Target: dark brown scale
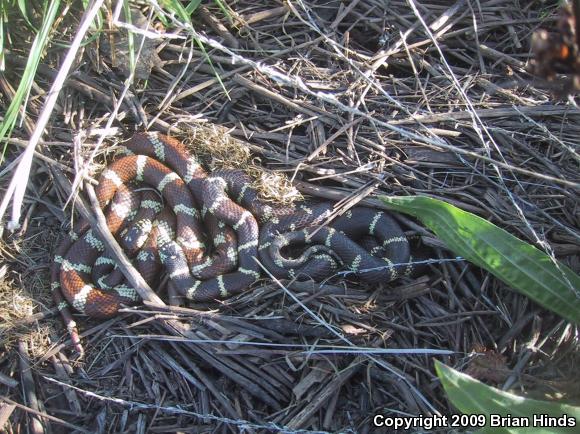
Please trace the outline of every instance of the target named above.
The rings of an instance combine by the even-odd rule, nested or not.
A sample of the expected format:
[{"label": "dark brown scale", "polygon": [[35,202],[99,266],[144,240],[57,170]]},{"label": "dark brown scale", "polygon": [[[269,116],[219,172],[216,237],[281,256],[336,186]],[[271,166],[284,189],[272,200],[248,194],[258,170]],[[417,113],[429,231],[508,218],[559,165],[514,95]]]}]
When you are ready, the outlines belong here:
[{"label": "dark brown scale", "polygon": [[[163,208],[162,202],[159,196],[155,192],[150,189],[141,189],[133,193],[140,195],[140,199],[137,203],[139,210],[134,217],[121,232],[118,240],[119,244],[125,253],[129,258],[133,258],[136,254],[142,250],[145,243],[151,235],[154,221]],[[97,261],[103,264],[93,266],[93,281],[97,283],[100,288],[105,289],[112,288],[124,282],[125,278],[123,274],[119,268],[114,266],[114,262],[109,254],[104,254]],[[133,209],[138,207],[133,205]]]},{"label": "dark brown scale", "polygon": [[[194,156],[190,155],[184,145],[179,141],[173,138],[152,133],[136,134],[124,144],[130,151],[138,155],[145,155],[163,162],[183,179],[198,205],[203,204],[206,200],[202,193],[202,184],[208,175]],[[238,266],[237,260],[233,260],[228,254],[230,249],[237,249],[237,240],[234,230],[228,226],[220,227],[215,217],[211,213],[207,213],[202,217],[207,235],[205,241],[209,256],[197,262],[198,264],[211,263],[208,267],[196,269],[193,273],[196,278],[204,280],[232,271]],[[162,151],[155,143],[163,142]],[[215,239],[224,239],[224,243],[216,243]]]},{"label": "dark brown scale", "polygon": [[[138,253],[142,249],[143,245],[148,237],[153,224],[157,216],[163,209],[163,204],[161,199],[155,191],[148,189],[140,192],[140,197],[139,210],[131,222],[121,233],[119,243],[127,255],[131,257]],[[149,224],[151,226],[148,231]]]},{"label": "dark brown scale", "polygon": [[160,279],[161,265],[159,256],[157,243],[159,227],[160,222],[169,221],[174,224],[175,218],[172,212],[168,209],[164,209],[158,214],[156,219],[153,223],[153,227],[149,236],[137,256],[133,261],[135,266],[145,281],[154,287]]},{"label": "dark brown scale", "polygon": [[229,195],[244,208],[250,211],[261,225],[270,221],[274,218],[279,218],[295,214],[300,210],[293,204],[281,206],[282,205],[271,205],[263,201],[259,196],[257,190],[251,187],[252,179],[247,174],[240,170],[218,170],[213,172],[212,176],[222,178],[226,183]]},{"label": "dark brown scale", "polygon": [[[142,181],[155,188],[163,184],[162,193],[170,208],[182,207],[191,210],[197,210],[195,202],[185,187],[184,181],[180,177],[171,178],[172,171],[164,165],[149,157],[144,157],[145,163],[143,167]],[[197,242],[202,242],[203,228],[198,216],[185,213],[177,213],[177,235],[184,243],[184,251],[191,263],[199,263],[205,255],[205,247]],[[137,178],[139,165],[138,156],[126,156],[112,163],[104,174],[112,172],[125,184]],[[102,175],[96,190],[101,207],[105,206],[114,194],[117,188],[114,182],[106,176]],[[168,178],[171,181],[165,182]]]},{"label": "dark brown scale", "polygon": [[[76,323],[73,318],[69,307],[70,305],[63,295],[60,282],[61,266],[61,262],[74,242],[75,240],[68,233],[60,243],[55,253],[55,259],[51,267],[51,288],[53,299],[59,311],[70,336],[74,347],[77,352],[82,355],[83,351]],[[80,233],[84,233],[90,226],[85,220],[83,225],[79,224],[77,229]]]},{"label": "dark brown scale", "polygon": [[[116,214],[123,210],[135,210],[141,201],[140,193],[132,190],[123,184],[119,188],[106,211],[106,220],[111,221],[120,217]],[[113,271],[115,268],[112,263],[107,263],[110,257],[104,253],[99,259],[104,259],[94,263],[92,273],[92,282],[99,282],[99,286],[103,289],[113,287],[121,283],[124,279],[122,273]],[[126,230],[132,221],[128,216],[122,220],[121,231]],[[121,245],[126,250],[125,246]]]},{"label": "dark brown scale", "polygon": [[188,299],[198,302],[212,301],[230,296],[241,292],[259,278],[259,270],[258,265],[254,259],[257,255],[258,226],[254,216],[228,198],[225,192],[225,182],[220,178],[209,177],[202,183],[203,197],[210,198],[206,205],[208,212],[212,213],[219,220],[235,229],[238,241],[238,253],[239,267],[237,271],[225,274],[203,281],[194,279],[189,275],[182,274],[174,276],[177,271],[186,267],[186,263],[181,256],[176,243],[168,243],[160,248],[160,255],[169,275],[173,277],[172,287]]},{"label": "dark brown scale", "polygon": [[[64,259],[75,266],[71,270],[70,266],[60,271],[60,290],[70,304],[89,315],[99,317],[106,317],[116,313],[121,303],[135,301],[134,293],[127,292],[103,291],[93,286],[89,270],[101,252],[85,240],[86,235],[70,247]],[[123,185],[132,181],[137,177],[138,162],[135,157],[125,157],[112,164],[102,175],[96,191],[98,200],[103,208]],[[181,204],[192,207],[194,202],[187,192],[183,194],[176,193],[183,193],[172,188],[175,184],[184,186],[182,180],[170,178],[171,171],[161,164],[151,159],[146,159],[143,168],[143,178],[155,186],[166,184],[163,192],[169,204],[175,207]],[[178,233],[186,241],[196,241],[195,235],[192,230],[196,223],[190,214],[180,214],[177,219]],[[107,222],[109,229],[113,235],[117,234],[126,221],[112,212]],[[191,249],[187,248],[187,252],[193,257],[200,248]]]},{"label": "dark brown scale", "polygon": [[284,258],[280,252],[283,247],[296,243],[304,244],[319,243],[331,249],[340,260],[343,266],[357,275],[362,280],[369,283],[384,283],[392,281],[403,275],[408,266],[409,258],[408,249],[403,248],[397,256],[389,256],[389,263],[382,259],[371,255],[363,248],[347,236],[330,227],[314,227],[302,231],[285,233],[283,237],[277,237],[269,248],[269,252],[276,266],[276,277],[292,278],[296,275],[310,276],[314,271],[317,279],[331,276],[321,276],[317,269],[307,262],[303,264],[295,264],[293,260]]},{"label": "dark brown scale", "polygon": [[[107,313],[114,309],[118,309],[120,305],[120,301],[117,295],[106,292],[94,287],[90,284],[91,276],[88,271],[70,269],[63,267],[60,274],[60,283],[63,294],[70,305],[86,313],[88,308],[93,312],[93,316],[104,317],[108,317]],[[101,252],[91,246],[82,238],[71,246],[64,258],[65,261],[76,265],[90,267],[96,260]],[[77,295],[81,294],[86,286],[91,287],[91,290],[77,302]],[[94,302],[89,306],[87,306],[88,296],[96,294],[96,298],[93,297]]]},{"label": "dark brown scale", "polygon": [[[213,235],[211,247],[212,250],[208,252],[208,259],[212,265],[192,273],[193,276],[201,280],[206,280],[224,274],[228,273],[236,269],[239,265],[237,257],[232,259],[228,255],[229,250],[237,251],[237,238],[234,230],[227,226],[220,227],[220,223],[214,215],[208,214],[202,219],[209,235]],[[220,243],[215,242],[219,237]]]},{"label": "dark brown scale", "polygon": [[[281,260],[284,257],[273,257],[269,248],[275,241],[279,237],[287,233],[322,224],[330,214],[333,208],[331,204],[327,203],[323,203],[302,209],[298,208],[293,214],[285,215],[277,218],[264,224],[260,230],[259,243],[259,258],[263,266],[275,276],[282,278],[287,277],[293,272],[288,270],[295,268],[294,266],[287,267],[278,265],[275,259]],[[308,266],[308,271],[312,277],[318,277],[319,273],[315,270],[315,266]]]},{"label": "dark brown scale", "polygon": [[[88,221],[82,220],[72,228],[70,234],[66,235],[59,245],[55,254],[55,261],[51,267],[51,287],[53,298],[61,314],[66,325],[76,350],[81,354],[82,348],[76,325],[69,308],[69,301],[63,294],[61,284],[61,262],[67,255],[71,248],[90,228]],[[112,202],[116,206],[125,206],[131,209],[134,205],[135,196],[131,191],[123,187],[121,187]],[[106,214],[106,221],[111,223],[113,229],[118,223],[118,219],[110,208]],[[86,258],[78,258],[83,260]]]}]

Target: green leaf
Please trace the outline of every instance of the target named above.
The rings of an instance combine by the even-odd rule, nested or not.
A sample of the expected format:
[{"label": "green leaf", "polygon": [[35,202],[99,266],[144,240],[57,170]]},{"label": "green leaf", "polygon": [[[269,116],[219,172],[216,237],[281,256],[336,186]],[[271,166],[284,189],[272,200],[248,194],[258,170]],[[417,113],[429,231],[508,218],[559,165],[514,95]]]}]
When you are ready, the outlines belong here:
[{"label": "green leaf", "polygon": [[202,52],[202,54],[205,59],[209,64],[217,80],[224,91],[225,94],[228,99],[231,100],[229,93],[222,80],[218,72],[215,68],[203,44],[199,39],[195,38],[194,39],[198,46]]},{"label": "green leaf", "polygon": [[3,17],[0,16],[0,72],[4,72],[5,70],[5,53],[4,48],[5,50],[4,43],[5,45],[4,34],[4,21]]},{"label": "green leaf", "polygon": [[180,2],[177,0],[162,0],[158,3],[160,3],[162,7],[171,12],[181,19],[183,23],[187,24],[191,24],[191,19],[190,15]]},{"label": "green leaf", "polygon": [[[566,404],[525,398],[488,386],[468,376],[435,360],[435,367],[439,378],[452,404],[464,414],[485,415],[486,427],[478,432],[503,433],[530,433],[532,427],[534,433],[569,433],[573,431],[569,428],[557,427],[547,427],[543,424],[538,424],[534,428],[534,416],[545,415],[552,417],[560,418],[564,415],[569,418],[575,418],[575,427],[580,425],[580,407],[574,407]],[[517,421],[513,418],[523,418],[516,420],[529,421],[529,428],[507,427],[505,423],[501,426],[489,426],[493,419],[491,415],[512,416],[508,420],[512,421],[512,426]]]},{"label": "green leaf", "polygon": [[201,0],[193,0],[189,2],[185,8],[186,12],[191,15],[199,6],[201,4]]},{"label": "green leaf", "polygon": [[384,197],[380,199],[391,209],[413,215],[437,235],[447,246],[454,253],[485,269],[521,293],[526,295],[544,307],[553,311],[567,319],[580,323],[580,301],[575,292],[580,290],[580,277],[562,263],[553,261],[548,255],[531,245],[520,240],[506,231],[478,216],[436,199],[421,196],[409,197]]},{"label": "green leaf", "polygon": [[[134,36],[132,31],[128,31],[127,33],[129,61],[129,70],[134,73],[136,65],[135,52]],[[132,17],[130,5],[128,1],[123,1],[123,10],[125,19],[128,24],[132,24]]]},{"label": "green leaf", "polygon": [[33,26],[28,16],[27,9],[27,5],[26,0],[18,0],[18,7],[22,16],[31,27],[33,27]]},{"label": "green leaf", "polygon": [[224,15],[231,24],[233,21],[233,19],[230,11],[226,6],[221,0],[214,0],[214,1],[218,6]]},{"label": "green leaf", "polygon": [[[36,72],[44,51],[50,42],[50,33],[55,20],[58,14],[60,4],[60,0],[55,0],[50,2],[47,10],[43,17],[43,22],[39,32],[34,39],[22,77],[17,90],[7,110],[3,120],[0,124],[0,142],[10,134],[16,122],[20,110],[25,101],[28,97],[32,84]],[[3,147],[1,160],[3,160],[6,146]]]}]

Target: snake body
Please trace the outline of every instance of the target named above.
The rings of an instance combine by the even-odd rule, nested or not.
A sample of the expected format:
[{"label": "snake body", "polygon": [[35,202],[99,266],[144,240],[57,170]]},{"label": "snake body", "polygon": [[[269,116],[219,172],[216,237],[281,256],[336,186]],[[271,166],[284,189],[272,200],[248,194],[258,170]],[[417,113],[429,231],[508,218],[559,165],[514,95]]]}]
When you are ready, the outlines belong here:
[{"label": "snake body", "polygon": [[[323,226],[333,209],[332,203],[306,204],[276,207],[259,200],[257,192],[251,187],[249,177],[240,171],[216,171],[209,175],[179,140],[156,133],[138,133],[125,143],[128,155],[119,158],[106,168],[100,176],[96,192],[100,207],[104,210],[108,227],[145,279],[154,284],[163,269],[168,276],[171,288],[191,300],[198,302],[222,299],[241,292],[261,277],[258,261],[273,275],[280,278],[310,277],[319,280],[332,275],[341,266],[356,272],[367,282],[389,282],[402,275],[410,259],[409,245],[402,230],[389,214],[362,207],[353,208],[327,226]],[[55,300],[71,332],[75,327],[68,306],[90,316],[105,318],[116,314],[121,305],[134,303],[140,299],[135,290],[128,285],[106,251],[104,243],[95,235],[86,221],[80,221],[58,246],[51,272],[51,284]],[[307,246],[297,257],[288,257],[283,251],[296,249],[298,245]]]}]

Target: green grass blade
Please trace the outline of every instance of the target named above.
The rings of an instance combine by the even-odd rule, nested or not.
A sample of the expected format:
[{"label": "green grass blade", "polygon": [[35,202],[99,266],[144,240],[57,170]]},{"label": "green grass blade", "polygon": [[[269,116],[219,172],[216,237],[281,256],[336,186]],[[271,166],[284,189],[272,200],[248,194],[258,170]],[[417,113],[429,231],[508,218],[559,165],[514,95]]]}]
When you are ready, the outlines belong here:
[{"label": "green grass blade", "polygon": [[[44,15],[42,25],[38,34],[36,35],[29,53],[29,57],[20,82],[15,94],[7,110],[3,121],[0,125],[0,142],[2,142],[6,136],[10,134],[16,122],[19,111],[30,91],[31,86],[43,53],[49,41],[50,32],[57,16],[60,4],[60,0],[56,0],[49,3],[48,9]],[[4,147],[0,161],[2,160],[6,147]]]},{"label": "green grass blade", "polygon": [[558,262],[557,266],[548,255],[531,245],[522,241],[500,228],[480,217],[442,201],[427,197],[381,197],[382,201],[391,209],[413,215],[435,233],[447,246],[454,253],[485,269],[521,293],[529,297],[544,307],[553,311],[567,319],[580,323],[580,299],[574,293],[580,290],[580,277],[569,268]]},{"label": "green grass blade", "polygon": [[28,16],[26,0],[18,0],[17,3],[18,3],[18,7],[22,16],[26,21],[31,28],[35,28],[34,27],[30,20]]},{"label": "green grass blade", "polygon": [[[190,17],[192,12],[200,5],[201,1],[197,0],[193,0],[184,8],[180,3],[175,0],[164,0],[159,2],[165,9],[172,12],[179,17],[180,17],[183,22],[191,25],[191,21]],[[204,58],[212,69],[217,80],[228,98],[230,99],[229,93],[208,54],[203,43],[198,38],[194,37],[195,42],[199,47]]]},{"label": "green grass blade", "polygon": [[180,2],[176,0],[163,0],[159,2],[161,6],[167,10],[172,12],[178,17],[182,20],[182,22],[187,24],[191,24],[191,20],[190,15]]},{"label": "green grass blade", "polygon": [[228,99],[231,100],[229,93],[222,80],[218,72],[215,68],[203,44],[199,39],[195,38],[194,39],[197,44],[202,52],[203,56],[210,66],[214,74],[225,94]]},{"label": "green grass blade", "polygon": [[[464,414],[484,415],[488,426],[477,432],[504,433],[569,433],[574,431],[570,428],[552,427],[546,428],[544,423],[538,423],[534,427],[534,416],[543,415],[560,418],[564,415],[568,418],[575,418],[575,427],[580,423],[580,407],[574,407],[566,404],[525,398],[488,386],[469,376],[453,369],[435,360],[435,367],[438,375],[451,403]],[[512,427],[490,426],[491,414],[505,416],[510,415],[524,421],[529,421],[530,426],[526,428]]]},{"label": "green grass blade", "polygon": [[[134,36],[132,31],[127,31],[127,34],[129,61],[130,64],[128,69],[134,73],[136,64],[135,51]],[[123,1],[123,10],[125,19],[128,24],[132,24],[132,18],[130,5],[128,1]]]},{"label": "green grass blade", "polygon": [[4,20],[2,16],[0,16],[0,72],[4,72],[5,70],[5,51],[4,26]]},{"label": "green grass blade", "polygon": [[186,12],[190,15],[198,8],[201,3],[201,0],[191,0],[185,8]]},{"label": "green grass blade", "polygon": [[227,18],[230,23],[234,21],[233,20],[230,12],[224,3],[220,0],[214,0],[214,1],[218,6],[226,18]]}]

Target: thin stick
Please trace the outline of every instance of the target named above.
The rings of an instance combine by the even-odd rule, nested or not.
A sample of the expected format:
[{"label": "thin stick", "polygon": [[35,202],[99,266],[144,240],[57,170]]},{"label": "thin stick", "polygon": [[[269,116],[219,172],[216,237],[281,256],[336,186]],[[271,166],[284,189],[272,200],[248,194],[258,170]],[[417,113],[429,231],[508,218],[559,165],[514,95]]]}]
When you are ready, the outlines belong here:
[{"label": "thin stick", "polygon": [[[23,390],[23,394],[27,403],[34,412],[39,412],[40,407],[40,403],[37,397],[34,378],[33,378],[29,361],[28,347],[25,341],[20,340],[18,343],[18,351],[20,356],[19,360],[20,366],[21,382]],[[32,415],[28,425],[31,433],[36,434],[44,433],[45,431],[42,424],[36,415]]]},{"label": "thin stick", "polygon": [[141,298],[148,301],[156,306],[164,307],[165,303],[151,288],[131,263],[118,243],[108,229],[105,217],[100,207],[96,195],[92,186],[86,184],[86,189],[92,204],[96,221],[91,225],[102,239],[119,267],[131,286],[136,290]]},{"label": "thin stick", "polygon": [[84,433],[90,434],[94,432],[75,425],[56,417],[43,412],[41,412],[21,404],[14,401],[4,396],[0,396],[0,400],[1,400],[20,409],[39,417],[44,418],[51,421],[65,426],[77,431]]}]

